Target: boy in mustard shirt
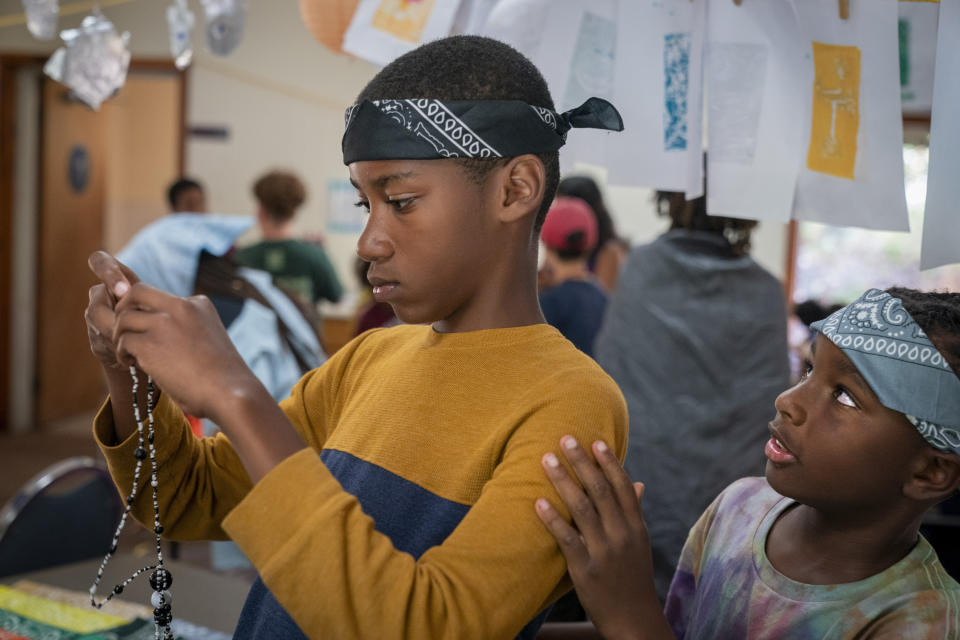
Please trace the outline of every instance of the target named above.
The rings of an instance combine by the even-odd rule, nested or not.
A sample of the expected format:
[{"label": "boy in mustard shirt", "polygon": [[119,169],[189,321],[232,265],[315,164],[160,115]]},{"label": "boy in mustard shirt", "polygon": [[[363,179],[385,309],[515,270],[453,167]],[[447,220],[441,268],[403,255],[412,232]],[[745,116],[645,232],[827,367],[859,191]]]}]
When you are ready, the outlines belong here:
[{"label": "boy in mustard shirt", "polygon": [[[562,554],[527,505],[550,488],[534,462],[564,433],[611,442],[619,457],[625,452],[627,421],[624,400],[611,379],[543,320],[537,301],[537,235],[558,181],[558,151],[570,127],[623,128],[619,116],[609,103],[594,98],[571,112],[556,114],[545,82],[532,64],[507,45],[484,38],[462,36],[435,41],[397,59],[374,78],[347,112],[343,151],[360,203],[371,212],[358,246],[377,300],[390,303],[407,326],[368,331],[336,353],[324,366],[306,375],[279,408],[240,360],[206,298],[176,298],[136,282],[135,275],[104,253],[93,254],[89,264],[104,283],[93,289],[86,315],[91,346],[107,373],[110,397],[93,428],[120,488],[131,486],[136,445],[128,365],[136,363],[140,376],[151,375],[162,392],[155,412],[164,534],[175,539],[232,538],[260,571],[236,629],[236,638],[533,638],[547,606],[568,588]],[[220,424],[225,437],[194,439],[177,407]],[[150,523],[153,507],[143,492],[135,504],[138,519]]]}]

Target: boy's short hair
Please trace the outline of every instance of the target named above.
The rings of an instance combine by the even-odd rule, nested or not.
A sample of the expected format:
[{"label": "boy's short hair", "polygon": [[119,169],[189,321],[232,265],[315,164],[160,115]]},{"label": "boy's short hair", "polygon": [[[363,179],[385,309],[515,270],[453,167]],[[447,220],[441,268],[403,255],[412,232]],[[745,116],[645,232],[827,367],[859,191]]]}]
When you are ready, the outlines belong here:
[{"label": "boy's short hair", "polygon": [[306,198],[306,190],[301,180],[291,172],[274,170],[260,177],[253,185],[253,192],[257,200],[269,216],[276,222],[281,223],[291,219],[296,211],[304,202]]},{"label": "boy's short hair", "polygon": [[942,354],[955,374],[960,378],[960,293],[940,292],[925,292],[903,287],[892,287],[885,290],[892,296],[900,299],[905,309]]},{"label": "boy's short hair", "polygon": [[[425,44],[397,58],[378,73],[361,92],[356,101],[368,100],[424,98],[444,100],[520,100],[532,105],[554,110],[554,104],[545,81],[536,66],[520,53],[508,45],[493,39],[477,36],[453,36]],[[535,154],[544,165],[546,174],[545,194],[535,219],[534,229],[539,232],[559,183],[559,153],[554,151]],[[458,162],[473,181],[480,185],[492,170],[506,162],[506,158],[458,158]]]},{"label": "boy's short hair", "polygon": [[168,187],[167,194],[167,199],[171,209],[176,209],[180,195],[188,190],[195,189],[203,191],[202,185],[197,181],[190,178],[183,177],[175,181]]}]

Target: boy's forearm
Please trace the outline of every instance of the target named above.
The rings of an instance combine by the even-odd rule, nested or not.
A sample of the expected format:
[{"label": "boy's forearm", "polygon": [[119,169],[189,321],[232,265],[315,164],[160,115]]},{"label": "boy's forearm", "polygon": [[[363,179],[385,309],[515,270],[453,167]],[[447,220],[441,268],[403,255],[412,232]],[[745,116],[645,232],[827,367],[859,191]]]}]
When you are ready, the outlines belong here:
[{"label": "boy's forearm", "polygon": [[283,411],[262,384],[252,377],[232,386],[227,385],[223,400],[219,402],[215,415],[210,416],[229,439],[244,466],[251,481],[255,484],[283,460],[307,446]]},{"label": "boy's forearm", "polygon": [[[133,410],[132,377],[127,369],[111,367],[104,367],[104,371],[108,392],[111,402],[114,430],[114,444],[119,444],[128,438],[137,428]],[[145,419],[147,376],[138,370],[138,402],[141,413],[141,418]],[[159,389],[155,393],[154,402],[159,401]]]}]

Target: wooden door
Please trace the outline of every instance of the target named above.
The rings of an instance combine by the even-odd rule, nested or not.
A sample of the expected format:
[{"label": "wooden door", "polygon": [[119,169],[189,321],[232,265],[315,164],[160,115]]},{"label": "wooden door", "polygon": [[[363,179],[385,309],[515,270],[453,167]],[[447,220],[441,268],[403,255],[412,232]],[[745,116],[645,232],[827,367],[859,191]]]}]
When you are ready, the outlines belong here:
[{"label": "wooden door", "polygon": [[88,299],[88,289],[96,280],[86,267],[87,256],[103,244],[106,163],[106,123],[104,115],[68,98],[64,87],[49,79],[44,82],[42,104],[39,240],[37,289],[37,375],[36,422],[43,424],[94,409],[102,399],[103,385],[100,369],[89,349],[83,315]]}]

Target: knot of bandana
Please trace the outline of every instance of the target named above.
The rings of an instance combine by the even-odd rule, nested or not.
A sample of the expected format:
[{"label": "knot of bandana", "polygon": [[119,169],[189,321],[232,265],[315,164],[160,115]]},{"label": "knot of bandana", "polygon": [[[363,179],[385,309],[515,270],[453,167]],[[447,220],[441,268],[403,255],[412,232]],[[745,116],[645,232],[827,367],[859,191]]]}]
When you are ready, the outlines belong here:
[{"label": "knot of bandana", "polygon": [[623,131],[623,121],[615,107],[606,100],[594,97],[578,107],[562,113],[516,100],[441,100],[421,98],[390,100],[365,100],[348,108],[345,113],[345,131],[342,142],[344,164],[360,161],[378,160],[512,157],[523,154],[556,151],[565,143],[567,132],[572,128],[590,128],[617,131]]},{"label": "knot of bandana", "polygon": [[960,381],[943,356],[903,306],[900,300],[881,290],[870,289],[854,302],[810,326],[829,339],[846,354],[885,407],[903,413],[929,444],[940,450],[960,454]]}]

